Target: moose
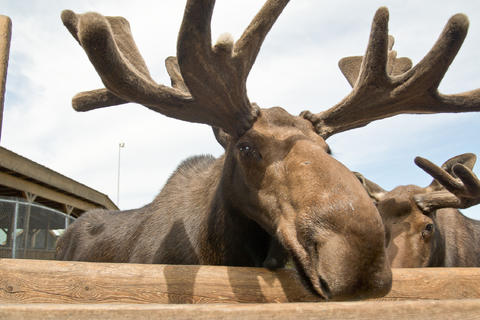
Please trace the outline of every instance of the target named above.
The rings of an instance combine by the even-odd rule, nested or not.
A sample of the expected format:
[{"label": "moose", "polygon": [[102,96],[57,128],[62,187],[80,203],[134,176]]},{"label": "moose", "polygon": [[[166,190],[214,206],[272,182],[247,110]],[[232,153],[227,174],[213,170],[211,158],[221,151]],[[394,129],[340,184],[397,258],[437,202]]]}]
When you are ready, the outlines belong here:
[{"label": "moose", "polygon": [[472,171],[476,158],[475,154],[467,153],[449,159],[440,167],[421,157],[415,158],[415,163],[435,178],[430,185],[424,188],[414,185],[399,186],[390,191],[386,191],[376,184],[357,173],[359,179],[376,204],[385,224],[386,232],[387,253],[392,267],[480,267],[480,221],[471,219],[463,215],[457,208],[465,208],[480,203],[480,181]]},{"label": "moose", "polygon": [[[398,59],[389,51],[388,10],[382,6],[375,14],[365,57],[358,68],[347,59],[340,63],[343,71],[358,77],[352,92],[336,105],[320,113],[304,112],[295,117],[281,107],[261,108],[247,98],[246,80],[264,39],[289,0],[267,0],[237,42],[225,34],[212,46],[210,23],[215,0],[187,0],[184,15],[178,36],[176,57],[167,58],[165,64],[171,79],[171,87],[156,83],[151,77],[147,67],[137,48],[126,19],[93,13],[78,14],[68,10],[62,12],[62,22],[84,50],[106,88],[79,93],[72,100],[73,108],[81,112],[134,101],[171,118],[210,125],[225,148],[225,154],[218,158],[197,155],[182,162],[152,202],[139,209],[118,212],[99,210],[87,212],[68,228],[57,243],[57,259],[68,260],[177,264],[200,264],[242,266],[262,266],[267,259],[272,267],[276,251],[268,248],[284,248],[291,257],[300,277],[309,289],[323,299],[357,299],[383,296],[391,289],[391,269],[386,255],[384,229],[379,213],[355,175],[329,154],[326,139],[336,133],[364,126],[372,121],[404,113],[468,112],[480,110],[480,90],[452,95],[441,95],[436,89],[466,36],[468,21],[464,15],[456,15],[450,19],[436,44],[422,61],[414,68],[404,59]],[[402,75],[393,77],[391,66]]]}]

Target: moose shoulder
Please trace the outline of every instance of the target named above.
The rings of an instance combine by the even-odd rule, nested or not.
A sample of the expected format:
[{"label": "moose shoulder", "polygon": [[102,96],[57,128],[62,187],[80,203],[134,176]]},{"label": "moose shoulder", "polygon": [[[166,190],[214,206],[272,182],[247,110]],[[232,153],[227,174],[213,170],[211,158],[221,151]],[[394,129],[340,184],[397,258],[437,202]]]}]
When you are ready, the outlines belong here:
[{"label": "moose shoulder", "polygon": [[[388,11],[381,7],[375,15],[366,55],[358,64],[344,63],[342,70],[357,79],[351,94],[332,108],[317,114],[306,112],[296,117],[279,107],[263,109],[250,102],[246,93],[246,79],[266,35],[288,2],[284,0],[268,0],[237,41],[224,36],[212,47],[210,25],[214,0],[188,0],[177,41],[177,56],[166,59],[167,70],[172,80],[172,87],[157,84],[152,78],[135,44],[127,21],[120,17],[106,17],[96,13],[77,14],[65,10],[62,15],[63,23],[85,51],[107,88],[77,94],[73,100],[74,109],[84,111],[134,101],[164,115],[181,120],[207,124],[215,129],[217,138],[226,149],[221,158],[201,157],[193,158],[180,165],[153,202],[140,209],[123,212],[92,211],[77,220],[58,241],[57,258],[93,261],[118,261],[148,263],[190,263],[259,266],[276,258],[268,249],[271,244],[287,250],[306,285],[321,297],[339,299],[377,297],[386,294],[391,286],[391,271],[385,252],[384,231],[380,215],[357,179],[348,169],[329,155],[325,139],[336,133],[366,125],[372,121],[402,113],[424,113],[480,111],[480,102],[477,91],[453,95],[439,95],[437,87],[466,36],[468,21],[464,15],[453,16],[430,53],[413,69],[409,59],[396,59],[389,50]],[[389,93],[401,87],[395,95]]]},{"label": "moose shoulder", "polygon": [[440,168],[423,158],[417,158],[416,163],[436,178],[430,185],[424,188],[413,185],[399,186],[390,191],[386,191],[361,175],[357,175],[376,204],[385,224],[387,240],[387,251],[392,267],[480,267],[480,222],[464,216],[457,208],[464,208],[477,204],[480,200],[480,182],[471,171],[476,160],[476,156],[472,154],[464,154],[452,158],[445,162]]}]

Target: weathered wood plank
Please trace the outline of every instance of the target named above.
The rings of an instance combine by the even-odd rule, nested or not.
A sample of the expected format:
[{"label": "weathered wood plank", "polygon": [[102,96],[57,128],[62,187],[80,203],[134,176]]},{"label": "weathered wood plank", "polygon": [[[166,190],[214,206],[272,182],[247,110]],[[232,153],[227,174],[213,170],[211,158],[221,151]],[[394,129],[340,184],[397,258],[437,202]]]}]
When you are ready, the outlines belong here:
[{"label": "weathered wood plank", "polygon": [[51,261],[0,259],[0,303],[14,302],[33,303],[203,303],[315,301],[317,298],[304,289],[293,270],[283,270],[275,272],[259,268],[238,268],[214,266],[148,265]]},{"label": "weathered wood plank", "polygon": [[397,268],[393,270],[393,283],[391,292],[382,300],[397,300],[420,299],[459,299],[480,298],[480,268]]},{"label": "weathered wood plank", "polygon": [[[318,298],[305,289],[294,270],[283,269],[275,272],[260,268],[251,268],[211,266],[147,265],[30,260],[0,259],[0,303],[194,303],[240,303],[299,302],[318,301]],[[451,299],[480,298],[480,268],[426,268],[422,269],[393,269],[394,282],[391,292],[383,299],[388,300],[429,299]]]},{"label": "weathered wood plank", "polygon": [[0,304],[0,318],[4,320],[66,319],[87,320],[102,319],[109,320],[130,319],[134,320],[149,319],[194,319],[198,320],[209,319],[300,319],[304,320],[313,319],[329,320],[334,319],[353,319],[357,320],[372,319],[383,319],[398,320],[403,319],[430,320],[453,320],[457,319],[468,320],[478,319],[480,315],[480,299],[475,299],[467,300],[448,300],[436,301],[432,300],[414,301],[381,301],[309,303],[269,304],[232,304],[187,305],[135,304],[36,304]]}]

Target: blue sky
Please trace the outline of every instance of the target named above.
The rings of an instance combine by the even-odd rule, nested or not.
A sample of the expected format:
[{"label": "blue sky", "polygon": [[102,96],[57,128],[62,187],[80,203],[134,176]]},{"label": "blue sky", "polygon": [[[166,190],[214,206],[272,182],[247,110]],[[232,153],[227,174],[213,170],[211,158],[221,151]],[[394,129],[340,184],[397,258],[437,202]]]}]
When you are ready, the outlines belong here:
[{"label": "blue sky", "polygon": [[[164,65],[164,58],[175,54],[176,36],[181,20],[185,1],[174,0],[152,1],[27,1],[3,0],[0,13],[12,17],[13,29],[2,132],[1,145],[108,195],[115,202],[117,197],[118,142],[126,142],[121,154],[120,207],[124,209],[139,207],[151,201],[180,162],[191,155],[206,154],[221,155],[222,149],[216,142],[209,127],[167,118],[138,105],[132,104],[77,114],[71,107],[71,98],[78,92],[103,87],[85,54],[61,23],[60,14],[64,8],[79,12],[96,11],[106,15],[120,15],[129,19],[135,40],[155,80],[160,83],[170,84]],[[480,67],[478,63],[480,48],[480,1],[468,1],[330,1],[296,0],[289,4],[267,37],[249,77],[247,85],[249,98],[263,107],[282,106],[294,115],[305,109],[317,112],[335,104],[348,94],[351,89],[337,67],[338,60],[345,56],[364,54],[373,16],[378,7],[387,6],[390,11],[389,31],[396,39],[394,48],[400,56],[409,56],[415,64],[426,54],[438,37],[449,17],[458,12],[466,13],[470,20],[469,34],[440,86],[441,93],[455,93],[480,88]],[[420,155],[440,164],[451,157],[468,151],[480,155],[479,133],[480,113],[435,115],[403,115],[375,122],[365,127],[339,134],[327,139],[335,157],[352,170],[360,172],[387,190],[403,184],[429,185],[431,178],[413,164],[414,157]],[[232,1],[217,0],[212,23],[212,35],[215,40],[221,33],[230,32],[236,40],[262,3],[257,0]],[[462,211],[471,217],[480,219],[480,207]]]}]

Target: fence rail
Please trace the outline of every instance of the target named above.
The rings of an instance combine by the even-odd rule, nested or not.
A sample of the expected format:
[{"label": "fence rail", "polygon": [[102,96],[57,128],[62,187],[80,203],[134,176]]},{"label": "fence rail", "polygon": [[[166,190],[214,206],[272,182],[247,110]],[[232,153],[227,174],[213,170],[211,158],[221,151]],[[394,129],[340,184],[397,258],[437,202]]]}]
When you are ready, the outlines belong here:
[{"label": "fence rail", "polygon": [[218,319],[248,319],[267,320],[298,319],[307,320],[311,319],[334,320],[342,319],[349,320],[383,319],[398,320],[453,320],[457,319],[466,320],[479,319],[480,311],[480,299],[469,300],[383,301],[309,303],[255,304],[233,304],[187,305],[137,304],[105,304],[95,305],[75,304],[16,304],[0,305],[0,316],[2,320],[17,320],[21,319],[38,320],[61,319],[92,320],[113,320],[126,319],[130,320],[153,319],[193,319],[197,320]]},{"label": "fence rail", "polygon": [[[300,282],[295,270],[284,269],[275,271],[259,268],[208,266],[156,265],[100,263],[32,260],[0,259],[0,303],[184,303],[188,304],[209,303],[261,303],[308,302],[319,301]],[[393,269],[393,282],[392,291],[381,300],[419,300],[480,299],[480,268],[425,268],[421,269]]]},{"label": "fence rail", "polygon": [[286,269],[271,271],[259,268],[208,266],[152,265],[77,262],[37,260],[0,259],[0,319],[142,319],[159,318],[188,319],[218,319],[231,318],[254,319],[291,319],[300,317],[304,319],[450,319],[478,319],[480,315],[480,268],[449,268],[393,269],[393,284],[391,292],[382,299],[352,302],[321,302],[301,285],[295,271]]}]

